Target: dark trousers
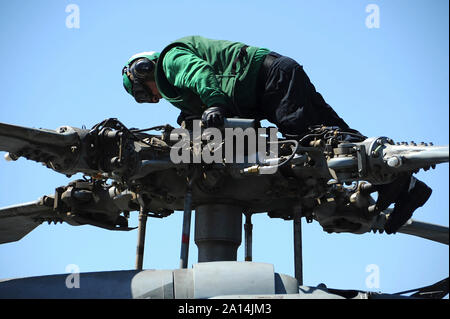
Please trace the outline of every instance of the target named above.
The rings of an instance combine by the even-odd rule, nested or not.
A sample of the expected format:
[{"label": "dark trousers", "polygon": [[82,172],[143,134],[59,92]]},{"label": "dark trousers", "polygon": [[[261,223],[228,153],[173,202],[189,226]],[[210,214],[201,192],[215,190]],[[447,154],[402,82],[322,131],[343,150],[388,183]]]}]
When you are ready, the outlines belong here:
[{"label": "dark trousers", "polygon": [[302,135],[307,133],[310,126],[322,124],[326,126],[337,126],[343,129],[350,128],[325,101],[321,94],[317,92],[314,86],[305,72],[302,66],[292,59],[272,52],[268,58],[272,60],[269,65],[264,62],[261,73],[264,75],[260,81],[259,103],[260,111],[268,120],[276,125],[282,133],[296,135]]}]

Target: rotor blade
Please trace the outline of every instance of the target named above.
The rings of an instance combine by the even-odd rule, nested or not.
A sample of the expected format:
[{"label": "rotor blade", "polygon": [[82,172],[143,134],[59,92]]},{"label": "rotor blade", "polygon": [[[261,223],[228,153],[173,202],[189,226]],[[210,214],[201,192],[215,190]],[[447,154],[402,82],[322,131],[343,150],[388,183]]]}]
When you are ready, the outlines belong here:
[{"label": "rotor blade", "polygon": [[17,241],[22,238],[33,230],[45,220],[50,220],[54,219],[53,207],[49,206],[45,199],[49,197],[44,197],[39,200],[32,202],[1,208],[0,209],[0,244]]},{"label": "rotor blade", "polygon": [[444,226],[437,225],[423,222],[411,219],[397,231],[400,233],[402,233],[416,236],[434,241],[448,245],[449,245],[449,228]]},{"label": "rotor blade", "polygon": [[80,129],[68,126],[62,126],[55,130],[29,128],[2,123],[0,123],[0,151],[10,152],[4,157],[8,160],[15,160],[21,157],[38,162],[43,163],[49,168],[57,172],[67,175],[72,175],[81,172],[87,174],[96,175],[99,171],[91,168],[88,162],[89,153],[91,149],[86,150],[86,145],[90,145],[90,141],[83,140],[87,135],[89,131],[85,129]]},{"label": "rotor blade", "polygon": [[15,160],[21,157],[38,162],[43,163],[49,168],[65,174],[72,174],[78,172],[71,170],[79,157],[80,139],[78,132],[73,128],[65,126],[61,127],[56,131],[43,129],[37,129],[18,126],[2,123],[0,123],[0,151],[4,151],[9,152],[5,158],[11,160]]},{"label": "rotor blade", "polygon": [[415,293],[410,296],[412,297],[432,299],[441,299],[445,297],[449,292],[449,278],[446,278],[436,283],[428,286],[409,290],[396,293],[393,295],[400,295],[413,292]]},{"label": "rotor blade", "polygon": [[426,168],[441,163],[449,162],[449,146],[444,146],[412,145],[391,145],[387,144],[385,150],[383,151],[384,155],[383,157],[389,167],[402,171],[408,171],[422,168]]},{"label": "rotor blade", "polygon": [[59,147],[69,147],[78,143],[78,134],[74,131],[66,133],[61,133],[51,130],[37,129],[18,126],[2,123],[0,123],[0,151],[5,151],[15,153],[20,152],[25,149],[33,146],[37,148],[44,146]]}]

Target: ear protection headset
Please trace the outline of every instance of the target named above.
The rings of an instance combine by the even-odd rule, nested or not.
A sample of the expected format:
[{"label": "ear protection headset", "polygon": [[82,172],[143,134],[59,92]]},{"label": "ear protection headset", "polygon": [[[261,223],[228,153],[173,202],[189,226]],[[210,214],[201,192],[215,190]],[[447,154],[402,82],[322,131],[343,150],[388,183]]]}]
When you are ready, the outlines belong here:
[{"label": "ear protection headset", "polygon": [[156,61],[160,54],[156,52],[144,52],[132,56],[122,70],[123,84],[126,91],[133,96],[138,103],[155,103],[159,101],[158,97],[152,94],[151,90],[149,90],[145,84],[145,81],[154,80],[154,73],[156,65]]}]

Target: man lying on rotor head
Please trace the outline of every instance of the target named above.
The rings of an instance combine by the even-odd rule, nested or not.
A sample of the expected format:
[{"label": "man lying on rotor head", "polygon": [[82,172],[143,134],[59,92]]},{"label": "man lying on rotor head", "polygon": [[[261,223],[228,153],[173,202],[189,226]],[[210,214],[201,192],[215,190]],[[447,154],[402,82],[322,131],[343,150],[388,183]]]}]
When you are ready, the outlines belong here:
[{"label": "man lying on rotor head", "polygon": [[[161,52],[142,52],[131,57],[122,70],[123,84],[126,90],[139,103],[157,103],[162,97],[182,111],[177,121],[179,125],[188,116],[199,116],[206,127],[222,126],[225,117],[253,118],[257,120],[266,119],[276,125],[283,134],[300,136],[306,134],[310,126],[322,124],[328,126],[337,126],[346,131],[357,132],[349,127],[325,101],[321,94],[317,91],[302,67],[294,60],[265,48],[250,46],[237,42],[209,39],[198,36],[190,36],[178,40],[165,47]],[[394,210],[389,216],[385,225],[385,231],[389,234],[394,233],[409,220],[416,209],[424,205],[433,190],[407,172],[390,184],[375,186],[379,195],[376,204],[379,212],[386,209],[395,202]]]}]

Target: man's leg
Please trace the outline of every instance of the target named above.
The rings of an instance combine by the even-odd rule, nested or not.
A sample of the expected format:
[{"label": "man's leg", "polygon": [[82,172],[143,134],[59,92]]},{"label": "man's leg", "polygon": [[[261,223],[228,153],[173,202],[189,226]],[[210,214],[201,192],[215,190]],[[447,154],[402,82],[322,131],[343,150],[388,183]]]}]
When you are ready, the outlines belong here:
[{"label": "man's leg", "polygon": [[277,125],[281,132],[294,135],[302,135],[308,133],[308,127],[314,125],[338,126],[343,129],[348,129],[348,126],[325,101],[320,93],[318,93],[300,64],[294,60],[285,56],[281,56],[275,60],[272,64],[265,80],[264,93],[262,99],[262,110],[270,121]]}]

